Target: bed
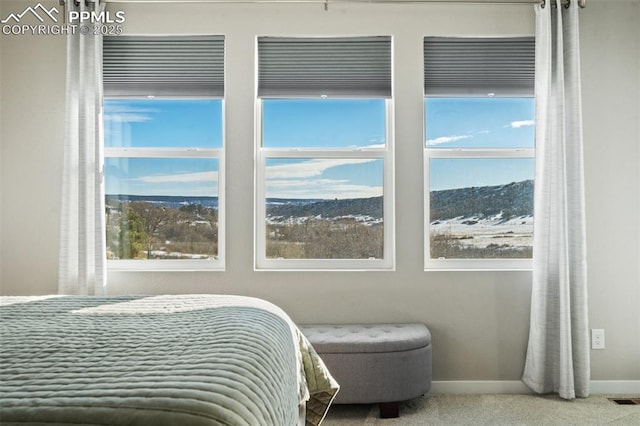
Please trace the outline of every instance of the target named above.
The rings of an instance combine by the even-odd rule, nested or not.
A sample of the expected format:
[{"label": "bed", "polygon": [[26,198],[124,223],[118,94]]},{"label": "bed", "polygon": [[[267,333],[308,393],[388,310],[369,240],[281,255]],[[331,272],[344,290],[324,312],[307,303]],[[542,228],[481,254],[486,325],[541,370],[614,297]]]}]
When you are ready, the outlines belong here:
[{"label": "bed", "polygon": [[237,296],[207,295],[178,295],[174,296],[124,296],[94,297],[72,296],[0,297],[0,421],[3,425],[18,424],[151,425],[231,425],[289,426],[287,425],[320,425],[339,387],[304,336],[280,308],[261,299]]}]

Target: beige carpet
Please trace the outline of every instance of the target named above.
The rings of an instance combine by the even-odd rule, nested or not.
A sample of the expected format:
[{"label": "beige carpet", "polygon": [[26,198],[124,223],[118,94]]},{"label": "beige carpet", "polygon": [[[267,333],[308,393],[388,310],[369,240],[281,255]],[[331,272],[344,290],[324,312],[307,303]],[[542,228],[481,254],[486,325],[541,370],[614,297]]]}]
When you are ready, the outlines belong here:
[{"label": "beige carpet", "polygon": [[619,405],[607,399],[610,395],[594,395],[586,399],[578,399],[571,401],[565,401],[556,396],[543,396],[498,394],[484,394],[480,395],[435,395],[423,397],[401,404],[399,419],[378,419],[378,405],[336,405],[332,406],[323,426],[345,426],[368,425],[396,426],[453,425],[616,425],[629,425],[640,426],[640,405]]}]

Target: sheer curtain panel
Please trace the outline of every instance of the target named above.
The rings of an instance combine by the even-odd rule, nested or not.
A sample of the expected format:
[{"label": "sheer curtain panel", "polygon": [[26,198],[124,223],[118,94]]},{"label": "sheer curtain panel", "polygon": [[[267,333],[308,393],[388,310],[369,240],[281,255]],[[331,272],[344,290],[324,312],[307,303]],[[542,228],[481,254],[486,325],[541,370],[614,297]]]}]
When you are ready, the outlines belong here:
[{"label": "sheer curtain panel", "polygon": [[590,365],[588,326],[586,262],[586,233],[584,207],[583,151],[580,84],[578,8],[574,1],[568,6],[552,7],[550,2],[544,7],[536,5],[536,139],[535,204],[532,296],[529,340],[523,379],[524,383],[537,393],[557,393],[563,398],[587,397],[589,393]]},{"label": "sheer curtain panel", "polygon": [[[101,68],[102,36],[78,32],[67,35],[67,68],[64,154],[58,290],[60,294],[101,294],[105,292],[106,276],[105,232],[104,227],[104,196],[102,166],[102,73]],[[104,2],[94,0],[87,2],[66,2],[67,11],[72,10],[80,12],[100,12],[104,7]]]}]

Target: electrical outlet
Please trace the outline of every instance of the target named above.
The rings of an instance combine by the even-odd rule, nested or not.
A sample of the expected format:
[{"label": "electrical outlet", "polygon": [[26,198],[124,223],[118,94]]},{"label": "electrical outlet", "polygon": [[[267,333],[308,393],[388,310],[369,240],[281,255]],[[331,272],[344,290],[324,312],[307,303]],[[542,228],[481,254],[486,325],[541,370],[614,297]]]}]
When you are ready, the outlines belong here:
[{"label": "electrical outlet", "polygon": [[605,349],[605,334],[604,329],[591,329],[592,350],[593,349]]}]

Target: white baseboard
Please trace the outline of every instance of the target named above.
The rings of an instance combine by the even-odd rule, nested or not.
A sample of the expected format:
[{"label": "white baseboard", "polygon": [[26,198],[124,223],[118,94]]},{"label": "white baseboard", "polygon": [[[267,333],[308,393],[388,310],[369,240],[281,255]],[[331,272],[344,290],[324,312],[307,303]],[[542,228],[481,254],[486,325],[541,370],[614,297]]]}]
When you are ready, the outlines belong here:
[{"label": "white baseboard", "polygon": [[430,393],[435,394],[478,394],[495,393],[528,394],[533,392],[522,382],[520,381],[432,381]]},{"label": "white baseboard", "polygon": [[[435,394],[530,394],[533,393],[522,381],[432,381],[432,384],[430,393]],[[590,394],[640,394],[640,380],[622,380],[618,381],[612,380],[598,380],[590,382]]]},{"label": "white baseboard", "polygon": [[617,394],[640,395],[640,380],[620,380],[618,381],[600,380],[590,382],[590,393],[595,394]]}]

